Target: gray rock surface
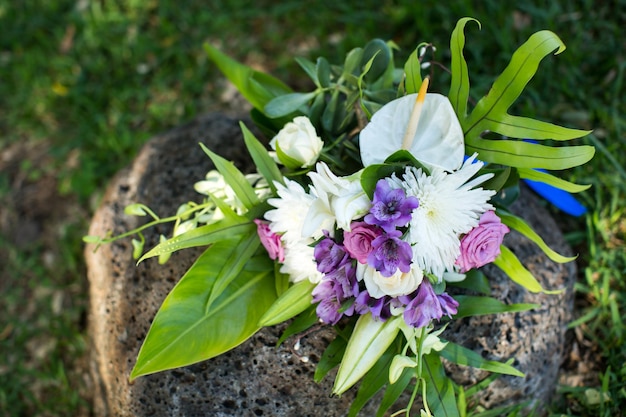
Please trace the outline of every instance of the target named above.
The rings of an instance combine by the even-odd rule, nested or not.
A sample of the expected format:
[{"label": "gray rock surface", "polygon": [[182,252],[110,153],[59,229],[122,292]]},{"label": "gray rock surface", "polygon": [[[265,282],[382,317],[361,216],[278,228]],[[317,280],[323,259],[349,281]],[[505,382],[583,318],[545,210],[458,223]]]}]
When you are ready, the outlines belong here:
[{"label": "gray rock surface", "polygon": [[[237,348],[217,358],[191,366],[138,378],[133,384],[129,384],[128,377],[152,319],[166,295],[201,251],[187,250],[174,254],[168,263],[162,267],[153,258],[136,267],[129,239],[102,246],[96,252],[91,244],[85,249],[90,287],[89,329],[91,340],[91,371],[96,387],[94,411],[99,416],[344,416],[355,393],[353,389],[340,398],[331,397],[333,372],[319,385],[312,378],[316,363],[333,334],[326,328],[303,338],[301,354],[311,359],[305,363],[292,352],[290,343],[274,348],[282,327],[264,329]],[[517,367],[528,375],[524,378],[502,377],[481,394],[481,404],[492,406],[523,400],[548,401],[555,385],[565,346],[565,326],[571,315],[573,300],[572,286],[575,274],[574,265],[557,265],[548,260],[537,247],[514,232],[507,237],[509,245],[546,288],[566,288],[561,295],[529,294],[493,268],[487,268],[496,296],[508,302],[533,302],[541,305],[540,309],[528,312],[459,320],[444,334],[447,338],[458,341],[491,359],[504,360],[515,356]],[[124,206],[133,202],[145,203],[161,215],[169,215],[183,202],[200,199],[193,189],[193,183],[201,179],[211,167],[210,162],[197,143],[201,142],[242,167],[250,166],[236,119],[220,114],[210,114],[149,141],[130,167],[122,171],[112,180],[92,222],[89,235],[119,234],[138,226],[143,219],[123,215]],[[532,195],[526,193],[515,206],[515,212],[522,216],[557,250],[566,253],[568,249],[555,223]],[[449,365],[454,378],[461,383],[472,384],[486,376],[482,372]],[[145,232],[148,248],[157,243],[159,233],[170,234],[167,226]],[[374,405],[361,414],[373,416]]]}]

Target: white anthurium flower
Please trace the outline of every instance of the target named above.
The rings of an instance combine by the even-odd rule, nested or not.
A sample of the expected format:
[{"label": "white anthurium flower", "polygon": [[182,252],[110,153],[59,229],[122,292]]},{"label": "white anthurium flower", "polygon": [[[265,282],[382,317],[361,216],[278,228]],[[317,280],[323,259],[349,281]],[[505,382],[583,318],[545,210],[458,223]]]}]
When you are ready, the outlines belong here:
[{"label": "white anthurium flower", "polygon": [[388,277],[383,276],[380,272],[366,264],[357,263],[356,275],[358,280],[364,282],[368,292],[373,298],[381,298],[386,295],[393,297],[410,294],[417,289],[423,279],[423,271],[418,268],[413,268],[407,273],[403,273],[398,269],[392,276]]},{"label": "white anthurium flower", "polygon": [[[406,149],[421,163],[430,170],[437,168],[447,171],[453,171],[459,168],[463,162],[464,152],[464,137],[462,129],[453,108],[447,97],[434,93],[427,93],[425,97],[415,133],[409,141],[410,145]],[[411,124],[413,110],[416,104],[417,94],[411,94],[392,101],[387,104],[375,113],[370,122],[360,133],[359,143],[362,162],[365,167],[374,164],[381,163],[392,154],[402,149],[405,135]]]},{"label": "white anthurium flower", "polygon": [[323,142],[316,132],[314,127],[309,119],[304,116],[299,116],[294,118],[292,122],[287,123],[270,142],[271,148],[276,151],[279,161],[290,168],[304,168],[314,165],[318,159],[323,147]]}]

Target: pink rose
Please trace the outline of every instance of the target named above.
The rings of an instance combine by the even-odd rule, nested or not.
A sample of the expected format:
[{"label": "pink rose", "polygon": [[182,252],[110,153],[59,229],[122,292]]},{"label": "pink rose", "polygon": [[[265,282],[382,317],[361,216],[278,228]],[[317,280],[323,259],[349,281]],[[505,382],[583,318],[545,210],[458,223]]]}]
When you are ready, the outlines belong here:
[{"label": "pink rose", "polygon": [[269,223],[258,219],[253,220],[257,225],[257,232],[260,239],[262,245],[264,246],[268,253],[270,258],[275,261],[277,258],[280,263],[284,262],[284,249],[281,241],[279,236],[271,231],[269,227]]},{"label": "pink rose", "polygon": [[486,211],[481,217],[478,225],[474,228],[461,239],[460,246],[461,253],[455,263],[461,268],[461,272],[466,272],[471,269],[480,267],[494,261],[500,255],[500,248],[505,234],[509,232],[509,228],[501,222],[500,218],[496,215],[494,211]]},{"label": "pink rose", "polygon": [[363,264],[367,264],[367,260],[368,256],[372,250],[372,241],[382,234],[381,229],[373,225],[370,225],[364,222],[353,222],[351,225],[351,231],[344,232],[344,246],[346,250],[351,257],[356,259]]}]

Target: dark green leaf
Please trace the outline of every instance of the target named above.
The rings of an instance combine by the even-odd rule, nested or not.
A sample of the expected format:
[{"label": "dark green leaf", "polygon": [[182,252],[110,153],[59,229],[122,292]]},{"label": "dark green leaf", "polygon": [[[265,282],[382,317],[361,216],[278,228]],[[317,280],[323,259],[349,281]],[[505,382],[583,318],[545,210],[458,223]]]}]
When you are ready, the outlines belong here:
[{"label": "dark green leaf", "polygon": [[491,294],[491,288],[490,288],[488,279],[482,271],[478,269],[474,269],[467,272],[464,280],[457,282],[452,282],[448,283],[448,285],[460,288],[463,288],[487,295]]},{"label": "dark green leaf", "polygon": [[423,376],[426,381],[426,389],[428,405],[433,415],[439,417],[459,417],[459,413],[456,402],[452,380],[446,375],[438,353],[435,352],[428,355],[423,356]]},{"label": "dark green leaf", "polygon": [[459,304],[457,315],[454,315],[455,318],[461,318],[471,316],[492,314],[501,313],[526,311],[532,309],[539,308],[540,306],[536,304],[530,304],[524,303],[507,305],[492,297],[464,295],[457,295],[453,297]]},{"label": "dark green leaf", "polygon": [[361,64],[362,66],[371,61],[366,72],[365,79],[366,83],[372,83],[383,75],[387,69],[392,57],[391,51],[388,45],[381,39],[374,39],[367,43],[363,50],[363,55],[361,59]]},{"label": "dark green leaf", "polygon": [[415,50],[409,57],[406,62],[404,66],[404,75],[405,73],[404,84],[405,94],[411,94],[418,93],[420,87],[422,83],[421,68],[421,64],[419,60],[418,53],[423,44],[420,44]]},{"label": "dark green leaf", "polygon": [[267,103],[264,109],[264,113],[271,118],[277,118],[289,115],[301,114],[305,113],[299,110],[308,104],[318,93],[317,91],[307,93],[293,93],[277,96]]},{"label": "dark green leaf", "polygon": [[321,87],[316,68],[316,65],[311,61],[307,59],[299,57],[296,57],[295,60],[298,64],[307,74],[313,81],[317,87]]},{"label": "dark green leaf", "polygon": [[491,372],[521,377],[525,376],[524,374],[508,364],[484,359],[481,355],[471,350],[454,343],[448,342],[443,350],[439,352],[440,356],[452,362],[460,365],[469,366]]},{"label": "dark green leaf", "polygon": [[388,177],[392,174],[404,171],[403,167],[397,165],[383,164],[372,164],[365,168],[361,174],[360,182],[363,189],[370,199],[372,200],[377,181],[383,178]]},{"label": "dark green leaf", "polygon": [[375,417],[383,417],[387,411],[395,404],[407,387],[412,379],[415,375],[415,369],[409,368],[405,368],[399,379],[393,384],[388,384],[378,409]]},{"label": "dark green leaf", "polygon": [[329,88],[331,79],[330,75],[331,71],[330,70],[330,66],[327,60],[322,57],[318,57],[316,65],[316,71],[320,84],[321,88]]},{"label": "dark green leaf", "polygon": [[340,364],[345,352],[347,345],[347,340],[339,335],[337,335],[333,341],[328,345],[321,357],[314,374],[314,381],[318,383],[325,377],[328,372]]},{"label": "dark green leaf", "polygon": [[358,390],[356,398],[353,401],[349,410],[348,417],[356,417],[358,413],[373,396],[389,382],[389,369],[392,360],[396,353],[396,348],[393,346],[385,352],[363,378]]},{"label": "dark green leaf", "polygon": [[315,306],[311,306],[310,308],[306,310],[295,318],[291,324],[287,327],[279,339],[277,345],[281,344],[289,337],[298,333],[300,333],[308,329],[318,322],[318,318],[316,312]]}]

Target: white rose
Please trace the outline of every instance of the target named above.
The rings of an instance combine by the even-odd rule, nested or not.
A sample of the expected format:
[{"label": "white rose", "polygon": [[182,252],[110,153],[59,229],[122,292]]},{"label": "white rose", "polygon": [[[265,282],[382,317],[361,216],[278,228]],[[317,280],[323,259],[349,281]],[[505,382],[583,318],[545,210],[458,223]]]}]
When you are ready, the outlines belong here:
[{"label": "white rose", "polygon": [[271,148],[277,152],[278,159],[286,166],[293,169],[303,167],[308,167],[314,165],[320,155],[323,145],[321,138],[317,134],[314,127],[308,118],[304,116],[300,116],[293,119],[293,121],[286,124],[270,142]]},{"label": "white rose", "polygon": [[357,269],[356,274],[359,281],[363,280],[370,296],[376,298],[380,298],[386,295],[393,297],[409,294],[416,290],[423,280],[423,273],[421,269],[417,268],[413,268],[407,273],[402,273],[399,269],[391,277],[385,277],[378,271],[368,265],[357,263]]}]

